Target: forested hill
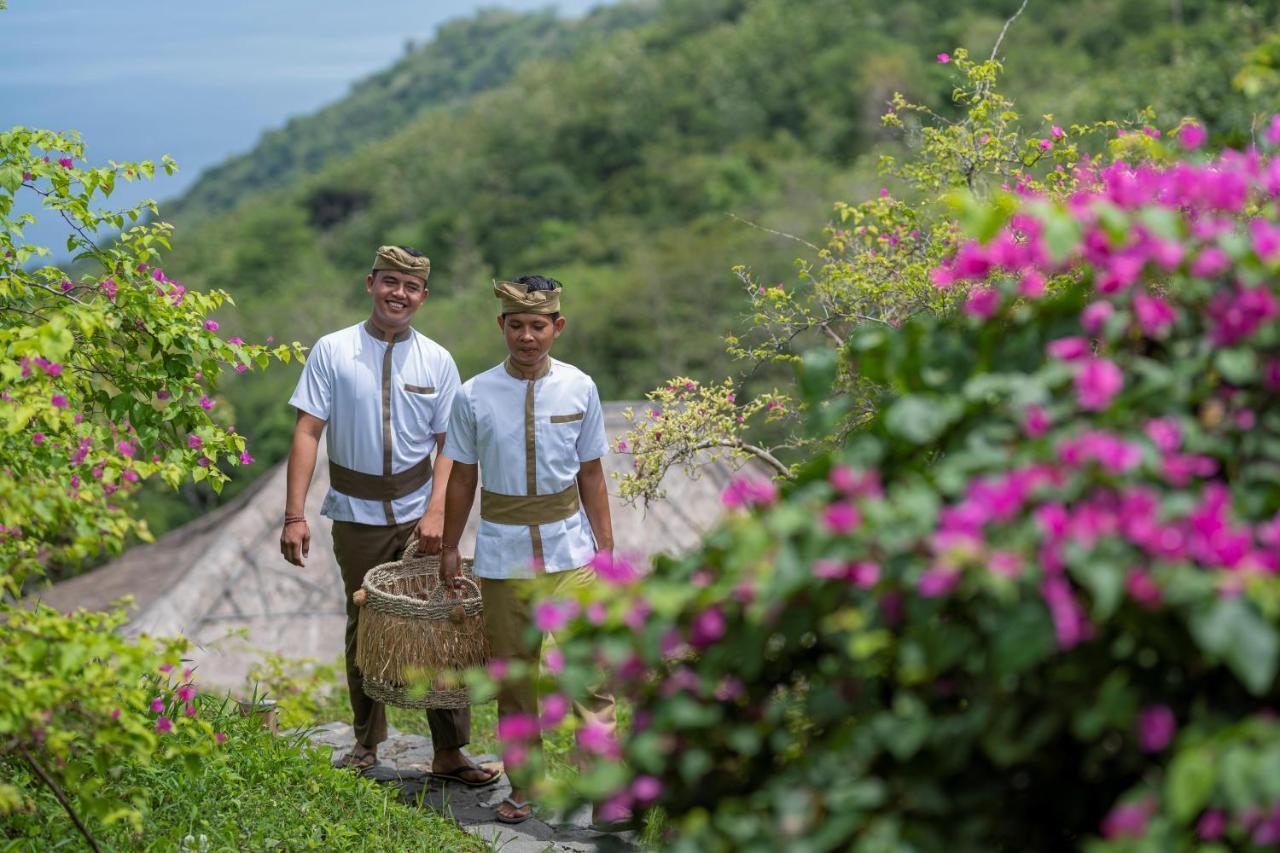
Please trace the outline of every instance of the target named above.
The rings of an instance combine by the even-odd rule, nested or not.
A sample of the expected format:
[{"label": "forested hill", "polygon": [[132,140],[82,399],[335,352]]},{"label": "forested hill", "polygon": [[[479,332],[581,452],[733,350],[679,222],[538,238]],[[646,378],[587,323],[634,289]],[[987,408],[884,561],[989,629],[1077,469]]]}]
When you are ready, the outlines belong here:
[{"label": "forested hill", "polygon": [[536,58],[564,58],[619,29],[637,26],[652,17],[657,6],[651,2],[599,8],[581,18],[564,20],[551,11],[523,13],[494,9],[486,10],[473,17],[453,20],[439,27],[433,40],[423,46],[407,42],[405,55],[383,71],[355,83],[346,97],[312,114],[291,119],[281,128],[268,131],[252,150],[205,171],[188,193],[168,206],[167,214],[190,220],[231,209],[248,194],[288,184],[363,145],[394,133],[427,109],[457,103],[474,94],[505,83],[520,64]]},{"label": "forested hill", "polygon": [[[443,28],[437,38],[327,109],[266,137],[257,149],[207,175],[180,204],[162,211],[179,226],[168,271],[192,285],[230,290],[239,306],[223,327],[248,339],[313,340],[368,313],[362,282],[375,246],[389,241],[416,245],[432,257],[431,295],[416,326],[452,350],[465,377],[500,359],[488,279],[538,271],[564,280],[569,327],[556,352],[595,376],[606,399],[635,397],[672,374],[712,377],[732,372],[719,341],[743,309],[732,265],[748,264],[769,281],[788,281],[805,246],[744,224],[736,217],[817,242],[834,200],[860,201],[885,183],[874,167],[879,150],[901,144],[879,121],[895,89],[947,113],[953,78],[933,57],[961,45],[986,56],[1019,0],[668,0],[654,5],[617,4],[574,24],[543,16],[487,15]],[[1062,126],[1102,117],[1129,117],[1149,103],[1167,126],[1188,114],[1205,122],[1220,143],[1246,140],[1253,112],[1264,109],[1231,82],[1276,22],[1277,0],[1031,0],[1004,40],[1005,86],[1032,127],[1049,111]],[[285,404],[294,372],[236,377],[222,389],[261,461],[280,459],[286,448],[293,415]],[[400,106],[397,80],[413,78],[414,106]]]}]

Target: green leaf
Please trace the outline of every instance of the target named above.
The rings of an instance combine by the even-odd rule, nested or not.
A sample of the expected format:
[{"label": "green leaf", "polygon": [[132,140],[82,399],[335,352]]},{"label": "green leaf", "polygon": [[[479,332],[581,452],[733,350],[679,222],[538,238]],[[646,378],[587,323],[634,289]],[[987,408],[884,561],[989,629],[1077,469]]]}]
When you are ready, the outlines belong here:
[{"label": "green leaf", "polygon": [[1168,804],[1171,815],[1178,823],[1186,823],[1204,808],[1212,794],[1216,780],[1215,764],[1212,757],[1206,749],[1201,748],[1179,753],[1171,763],[1167,778]]},{"label": "green leaf", "polygon": [[909,395],[899,399],[892,404],[885,415],[885,427],[892,435],[915,444],[927,444],[938,438],[947,428],[958,420],[964,413],[963,403],[953,398],[919,395]]},{"label": "green leaf", "polygon": [[1193,635],[1202,649],[1224,660],[1252,694],[1260,695],[1267,691],[1274,680],[1280,649],[1280,640],[1273,626],[1263,619],[1247,601],[1238,597],[1220,599],[1211,606],[1192,615],[1190,625]]},{"label": "green leaf", "polygon": [[1218,352],[1214,360],[1215,366],[1225,379],[1236,385],[1246,385],[1254,379],[1258,372],[1257,360],[1253,350],[1236,348],[1234,349],[1224,349]]}]

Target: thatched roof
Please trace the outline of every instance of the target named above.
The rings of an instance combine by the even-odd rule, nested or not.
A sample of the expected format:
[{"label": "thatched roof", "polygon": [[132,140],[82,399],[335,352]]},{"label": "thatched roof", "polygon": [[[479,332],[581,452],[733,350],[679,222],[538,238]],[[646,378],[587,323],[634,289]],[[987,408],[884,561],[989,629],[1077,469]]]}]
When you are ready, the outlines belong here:
[{"label": "thatched roof", "polygon": [[[329,662],[341,654],[345,621],[342,583],[332,551],[329,522],[318,514],[329,481],[323,453],[309,494],[307,513],[312,522],[312,546],[305,568],[292,566],[279,555],[278,540],[285,496],[285,466],[279,465],[231,503],[164,536],[152,544],[137,547],[94,572],[57,584],[39,595],[57,609],[102,609],[131,594],[129,633],[163,636],[185,635],[194,643],[193,655],[204,682],[233,687],[241,683],[253,660],[265,651]],[[733,473],[723,462],[705,467],[695,480],[677,470],[669,473],[663,485],[668,497],[644,510],[611,498],[616,550],[643,559],[660,552],[675,553],[690,548],[721,516],[719,496]],[[606,426],[612,447],[628,425],[622,415],[626,403],[606,404]],[[608,474],[630,467],[631,456],[611,452],[605,459]],[[465,553],[473,551],[477,517],[474,510],[460,549]]]}]

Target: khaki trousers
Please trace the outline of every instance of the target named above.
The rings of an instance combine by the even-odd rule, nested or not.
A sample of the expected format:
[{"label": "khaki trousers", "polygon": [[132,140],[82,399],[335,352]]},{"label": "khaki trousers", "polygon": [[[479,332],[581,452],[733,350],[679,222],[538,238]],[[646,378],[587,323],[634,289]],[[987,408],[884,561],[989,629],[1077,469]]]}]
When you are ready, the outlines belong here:
[{"label": "khaki trousers", "polygon": [[[538,719],[539,710],[536,684],[544,635],[533,628],[533,611],[538,601],[570,595],[575,590],[594,582],[594,570],[584,568],[546,574],[530,579],[506,580],[480,579],[486,630],[491,658],[524,660],[532,666],[529,677],[504,684],[497,697],[499,718],[517,714],[526,714]],[[582,703],[574,702],[574,711],[580,721],[602,724],[612,733],[616,728],[615,702],[611,694],[592,691]]]},{"label": "khaki trousers", "polygon": [[[380,564],[399,559],[407,542],[417,525],[417,520],[391,526],[373,525],[334,521],[332,531],[335,555],[340,567],[345,590],[347,619],[345,641],[345,665],[356,740],[366,746],[375,746],[387,739],[385,704],[373,700],[364,693],[362,676],[355,664],[358,624],[360,608],[353,603],[352,595],[360,587],[368,570]],[[426,714],[435,750],[457,749],[469,742],[470,726],[470,708],[453,710],[429,709]]]}]

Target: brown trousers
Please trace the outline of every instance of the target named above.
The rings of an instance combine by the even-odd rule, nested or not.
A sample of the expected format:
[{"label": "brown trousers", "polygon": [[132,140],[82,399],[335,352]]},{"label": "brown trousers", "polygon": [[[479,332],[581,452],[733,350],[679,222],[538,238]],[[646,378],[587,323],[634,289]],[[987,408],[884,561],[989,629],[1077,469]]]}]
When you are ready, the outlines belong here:
[{"label": "brown trousers", "polygon": [[[360,608],[353,603],[352,594],[360,588],[367,571],[379,564],[399,559],[410,536],[416,528],[417,520],[393,526],[369,525],[335,520],[332,531],[335,555],[340,567],[345,590],[347,619],[345,641],[345,665],[356,741],[371,748],[387,739],[386,707],[363,692],[363,679],[355,664],[358,624]],[[470,726],[470,708],[454,710],[431,709],[426,714],[435,750],[459,748],[469,742]]]},{"label": "brown trousers", "polygon": [[[534,608],[539,600],[568,596],[573,590],[594,582],[594,570],[585,568],[545,574],[531,579],[506,580],[480,579],[486,630],[492,659],[521,659],[532,664],[530,676],[515,683],[508,681],[501,687],[497,698],[499,719],[517,714],[539,717],[537,681],[544,635],[532,629]],[[612,732],[617,728],[614,696],[598,691],[591,691],[583,702],[574,702],[574,714],[583,722],[596,722]]]}]

